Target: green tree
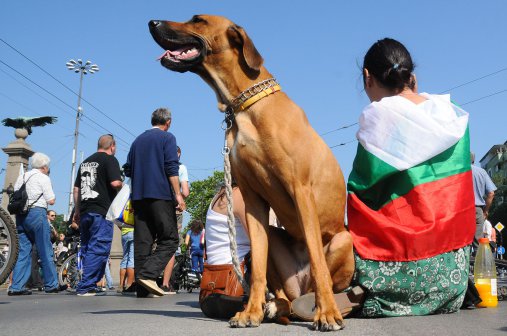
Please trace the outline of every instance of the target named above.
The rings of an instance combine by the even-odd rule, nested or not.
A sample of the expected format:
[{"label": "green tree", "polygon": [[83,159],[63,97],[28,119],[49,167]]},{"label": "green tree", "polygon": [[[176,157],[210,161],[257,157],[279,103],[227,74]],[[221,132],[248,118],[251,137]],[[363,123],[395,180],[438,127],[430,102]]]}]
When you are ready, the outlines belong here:
[{"label": "green tree", "polygon": [[64,222],[64,215],[62,214],[57,214],[53,223],[54,228],[60,233],[65,233],[67,230],[67,224],[65,220]]},{"label": "green tree", "polygon": [[492,179],[493,183],[498,187],[499,187],[506,184],[506,179],[504,176],[503,172],[498,172],[494,174],[493,173]]},{"label": "green tree", "polygon": [[189,195],[186,200],[187,210],[191,216],[190,221],[197,219],[201,220],[205,224],[207,210],[210,203],[216,192],[216,187],[219,182],[224,180],[224,173],[219,171],[214,171],[212,176],[205,179],[192,182]]},{"label": "green tree", "polygon": [[[500,222],[505,226],[507,226],[507,202],[505,202],[501,204],[491,208],[490,211],[489,220],[492,224],[494,226],[499,222]],[[502,239],[501,242],[498,236],[497,237],[497,243],[501,243],[505,246],[507,242],[507,229],[502,229],[501,234]]]}]

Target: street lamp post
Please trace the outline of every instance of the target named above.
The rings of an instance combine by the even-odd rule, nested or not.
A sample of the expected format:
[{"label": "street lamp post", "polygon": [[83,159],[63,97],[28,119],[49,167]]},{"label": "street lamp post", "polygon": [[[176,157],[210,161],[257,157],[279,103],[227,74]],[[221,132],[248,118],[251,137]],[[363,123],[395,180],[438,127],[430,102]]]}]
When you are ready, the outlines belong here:
[{"label": "street lamp post", "polygon": [[95,64],[91,64],[89,60],[84,63],[81,59],[76,60],[72,59],[65,63],[68,69],[80,74],[80,81],[77,108],[76,120],[74,136],[74,144],[72,156],[72,164],[70,180],[70,188],[69,203],[68,214],[70,218],[74,203],[73,198],[73,191],[74,179],[76,167],[76,159],[78,143],[79,127],[79,123],[82,113],[81,100],[82,90],[83,76],[89,73],[92,74],[99,71],[99,67]]}]

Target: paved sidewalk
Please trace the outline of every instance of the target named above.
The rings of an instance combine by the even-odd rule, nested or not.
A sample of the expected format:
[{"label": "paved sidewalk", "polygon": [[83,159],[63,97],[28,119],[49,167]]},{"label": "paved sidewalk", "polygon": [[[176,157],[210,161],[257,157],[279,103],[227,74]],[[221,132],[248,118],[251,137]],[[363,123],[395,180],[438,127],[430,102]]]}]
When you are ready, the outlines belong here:
[{"label": "paved sidewalk", "polygon": [[[35,292],[32,296],[9,297],[5,290],[0,290],[0,335],[5,336],[53,336],[64,335],[68,336],[117,335],[125,336],[158,335],[270,335],[313,335],[317,333],[309,329],[310,323],[294,322],[288,326],[266,323],[257,328],[237,329],[229,328],[227,322],[208,319],[202,314],[198,306],[198,295],[194,293],[185,293],[158,298],[140,299],[120,295],[110,290],[105,297],[78,297],[68,293],[50,294]],[[455,335],[464,336],[468,335],[481,336],[507,335],[507,302],[500,302],[498,308],[465,310],[455,314],[415,317],[372,319],[346,319],[346,329],[334,333],[339,336],[358,335]]]}]

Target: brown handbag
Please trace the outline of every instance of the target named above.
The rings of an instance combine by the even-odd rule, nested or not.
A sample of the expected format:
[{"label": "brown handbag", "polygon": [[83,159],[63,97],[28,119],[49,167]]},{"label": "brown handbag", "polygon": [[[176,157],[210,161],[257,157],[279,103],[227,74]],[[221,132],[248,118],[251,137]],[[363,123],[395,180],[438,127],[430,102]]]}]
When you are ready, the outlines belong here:
[{"label": "brown handbag", "polygon": [[[209,265],[210,264],[205,263],[201,281],[200,290],[199,301],[201,304],[203,299],[213,293],[218,293],[233,296],[240,296],[244,294],[243,289],[234,271],[232,264]],[[245,261],[241,262],[241,269],[244,276]]]}]

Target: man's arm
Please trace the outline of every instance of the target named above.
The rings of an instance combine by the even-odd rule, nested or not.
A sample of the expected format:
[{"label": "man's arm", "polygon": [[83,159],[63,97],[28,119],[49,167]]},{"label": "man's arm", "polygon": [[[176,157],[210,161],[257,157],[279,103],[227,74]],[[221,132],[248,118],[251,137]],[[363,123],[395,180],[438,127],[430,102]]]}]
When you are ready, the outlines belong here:
[{"label": "man's arm", "polygon": [[122,188],[123,184],[123,182],[119,180],[115,180],[110,183],[111,187],[117,190],[120,190]]},{"label": "man's arm", "polygon": [[186,209],[186,204],[184,200],[183,196],[180,190],[179,176],[170,176],[169,178],[169,182],[172,187],[174,191],[177,204],[178,204],[176,208],[181,211],[187,210]]},{"label": "man's arm", "polygon": [[183,198],[187,198],[189,195],[189,185],[188,181],[181,181],[181,191]]},{"label": "man's arm", "polygon": [[110,186],[117,191],[122,188],[123,184],[121,175],[121,171],[119,163],[117,159],[112,155],[110,155],[106,166],[108,179],[110,182]]},{"label": "man's arm", "polygon": [[43,194],[45,199],[49,206],[50,205],[54,205],[55,203],[56,198],[52,187],[51,181],[48,176],[42,184]]},{"label": "man's arm", "polygon": [[79,209],[80,207],[81,195],[80,188],[75,186],[73,190],[74,206],[74,218],[73,218],[76,223],[79,223],[80,221],[80,213]]},{"label": "man's arm", "polygon": [[490,191],[486,196],[485,205],[483,211],[485,217],[487,218],[488,216],[489,211],[490,207],[492,204],[494,197],[494,191]]}]

